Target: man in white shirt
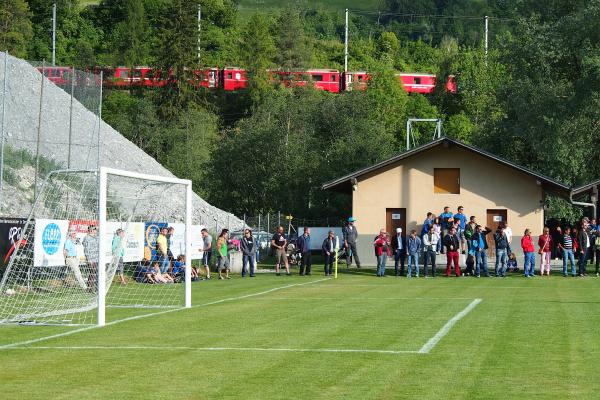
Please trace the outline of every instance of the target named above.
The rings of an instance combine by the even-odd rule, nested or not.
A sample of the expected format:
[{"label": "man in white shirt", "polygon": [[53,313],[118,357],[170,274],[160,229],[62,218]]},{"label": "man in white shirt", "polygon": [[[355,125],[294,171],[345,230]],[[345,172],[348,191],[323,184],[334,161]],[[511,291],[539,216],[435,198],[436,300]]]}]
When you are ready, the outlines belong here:
[{"label": "man in white shirt", "polygon": [[[396,234],[393,238],[391,244],[394,256],[395,262],[395,276],[404,276],[404,272],[406,252],[406,238],[402,232],[402,228],[396,228]],[[400,265],[400,273],[399,270],[399,263]]]}]

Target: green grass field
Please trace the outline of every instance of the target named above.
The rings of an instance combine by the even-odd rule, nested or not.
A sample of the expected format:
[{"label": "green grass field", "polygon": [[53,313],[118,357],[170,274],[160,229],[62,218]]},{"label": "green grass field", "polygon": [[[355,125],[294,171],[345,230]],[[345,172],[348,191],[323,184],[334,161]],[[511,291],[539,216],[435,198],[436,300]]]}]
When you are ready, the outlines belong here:
[{"label": "green grass field", "polygon": [[[0,326],[0,392],[5,399],[210,399],[229,398],[254,399],[397,399],[597,399],[600,386],[597,370],[600,360],[599,334],[600,318],[600,278],[537,277],[529,280],[516,275],[505,278],[376,278],[371,270],[344,272],[335,281],[313,273],[313,277],[260,275],[252,279],[236,276],[230,281],[213,280],[193,283],[193,307],[118,323],[132,311],[108,310],[108,322],[117,322],[103,328]],[[19,343],[77,330],[74,334],[13,346]]]}]

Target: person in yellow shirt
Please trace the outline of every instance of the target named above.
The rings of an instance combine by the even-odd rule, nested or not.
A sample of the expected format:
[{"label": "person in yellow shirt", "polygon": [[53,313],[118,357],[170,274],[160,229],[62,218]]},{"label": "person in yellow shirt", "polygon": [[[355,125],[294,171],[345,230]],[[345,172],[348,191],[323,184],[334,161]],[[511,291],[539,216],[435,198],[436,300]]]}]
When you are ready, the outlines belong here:
[{"label": "person in yellow shirt", "polygon": [[162,227],[159,235],[156,240],[157,258],[160,264],[160,273],[164,274],[168,272],[170,264],[170,261],[168,255],[168,249],[167,234],[168,230],[166,227]]}]

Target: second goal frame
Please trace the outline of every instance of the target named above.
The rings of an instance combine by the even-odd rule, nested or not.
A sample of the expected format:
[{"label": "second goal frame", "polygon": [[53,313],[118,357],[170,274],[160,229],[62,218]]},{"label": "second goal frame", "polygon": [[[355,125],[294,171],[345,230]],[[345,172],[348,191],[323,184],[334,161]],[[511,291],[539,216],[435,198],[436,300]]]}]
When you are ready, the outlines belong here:
[{"label": "second goal frame", "polygon": [[[105,238],[108,232],[107,213],[107,202],[108,180],[108,176],[117,176],[157,182],[177,184],[185,186],[185,245],[186,267],[184,272],[185,298],[185,308],[191,308],[191,265],[192,261],[191,257],[192,251],[191,245],[192,239],[192,184],[190,180],[159,176],[121,170],[105,167],[99,168],[98,191],[98,231],[100,238]],[[98,265],[97,286],[98,299],[97,308],[97,325],[102,326],[106,325],[106,266],[109,262],[107,255],[107,246],[103,239],[99,243]]]}]

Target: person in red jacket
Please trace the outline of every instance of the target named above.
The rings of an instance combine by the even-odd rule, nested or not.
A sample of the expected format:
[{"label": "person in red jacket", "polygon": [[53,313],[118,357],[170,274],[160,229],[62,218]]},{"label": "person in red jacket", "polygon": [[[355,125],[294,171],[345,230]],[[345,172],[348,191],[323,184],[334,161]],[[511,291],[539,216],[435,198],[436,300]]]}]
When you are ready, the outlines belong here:
[{"label": "person in red jacket", "polygon": [[549,233],[549,227],[544,227],[543,233],[538,240],[538,244],[540,248],[539,253],[541,257],[540,275],[543,276],[546,270],[548,277],[550,274],[550,266],[552,243],[552,238]]},{"label": "person in red jacket", "polygon": [[385,269],[387,261],[387,257],[391,255],[391,246],[389,237],[385,229],[381,229],[379,235],[375,239],[374,244],[375,252],[377,259],[377,277],[385,277]]},{"label": "person in red jacket", "polygon": [[535,276],[535,248],[531,234],[531,229],[526,229],[523,237],[521,240],[521,246],[523,250],[524,256],[524,274],[526,278]]}]

